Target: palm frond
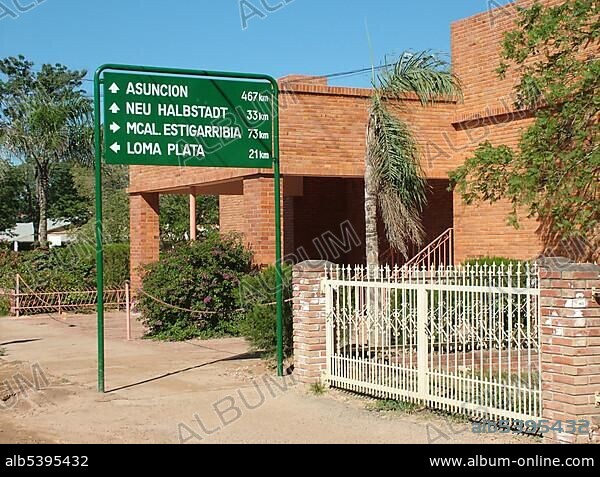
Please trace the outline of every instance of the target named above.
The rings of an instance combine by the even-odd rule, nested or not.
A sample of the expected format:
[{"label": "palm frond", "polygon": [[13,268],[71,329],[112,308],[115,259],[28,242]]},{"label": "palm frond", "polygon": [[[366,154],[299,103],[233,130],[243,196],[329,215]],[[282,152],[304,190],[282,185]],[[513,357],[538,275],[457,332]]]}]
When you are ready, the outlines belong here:
[{"label": "palm frond", "polygon": [[409,254],[411,245],[419,247],[423,244],[425,233],[421,219],[421,211],[411,207],[402,202],[401,198],[392,190],[383,190],[378,197],[378,202],[380,209],[381,217],[385,225],[387,238],[390,245],[407,259],[411,258]]},{"label": "palm frond", "polygon": [[430,104],[437,100],[443,99],[452,100],[458,100],[462,99],[460,79],[450,71],[449,63],[429,51],[417,52],[419,53],[406,52],[390,67],[385,69],[378,77],[379,84],[378,88],[385,96],[398,99],[408,94],[415,94],[423,105]]},{"label": "palm frond", "polygon": [[418,148],[413,135],[407,125],[388,111],[380,97],[374,95],[372,104],[369,123],[367,159],[373,168],[379,206],[389,242],[396,249],[407,256],[410,242],[417,245],[422,243],[424,234],[420,219],[422,211],[426,205],[428,187],[419,161]]},{"label": "palm frond", "polygon": [[[417,53],[406,52],[394,63],[380,74],[374,86],[375,90],[372,98],[367,135],[366,170],[370,171],[365,177],[365,191],[375,191],[379,211],[385,225],[386,233],[390,245],[409,259],[410,245],[421,246],[425,235],[421,219],[422,212],[427,203],[428,186],[420,165],[420,156],[416,141],[408,125],[397,116],[398,109],[403,107],[402,99],[415,94],[423,106],[445,100],[460,100],[462,96],[460,81],[451,71],[447,62],[428,51]],[[375,220],[374,213],[370,208],[366,213],[366,222],[372,224]],[[377,241],[370,240],[370,248],[375,247]],[[375,255],[368,250],[367,257]],[[387,100],[401,100],[391,103]]]},{"label": "palm frond", "polygon": [[72,161],[87,165],[93,164],[93,130],[91,126],[92,111],[90,102],[85,98],[71,96],[55,98],[40,90],[26,99],[22,104],[23,114],[4,129],[2,137],[2,145],[16,157],[30,157],[43,158],[44,163]]},{"label": "palm frond", "polygon": [[410,203],[420,208],[426,204],[426,184],[420,164],[417,145],[414,136],[406,123],[394,115],[388,110],[380,99],[374,98],[371,110],[371,117],[372,139],[369,143],[369,157],[374,167],[377,182],[381,184],[381,188],[390,188],[398,193],[404,203]]}]

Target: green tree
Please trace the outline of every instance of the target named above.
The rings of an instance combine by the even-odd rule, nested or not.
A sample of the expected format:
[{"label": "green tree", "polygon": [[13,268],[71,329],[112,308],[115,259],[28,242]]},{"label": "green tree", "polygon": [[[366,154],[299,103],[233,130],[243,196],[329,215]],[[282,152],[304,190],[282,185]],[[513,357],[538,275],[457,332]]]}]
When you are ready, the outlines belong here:
[{"label": "green tree", "polygon": [[[503,46],[503,61],[497,70],[502,79],[510,71],[521,78],[516,88],[516,109],[535,111],[535,122],[523,132],[518,148],[484,142],[466,163],[451,173],[450,178],[466,203],[508,201],[513,205],[508,222],[519,227],[519,210],[540,221],[540,230],[547,243],[577,237],[594,241],[600,221],[600,153],[598,144],[600,104],[600,60],[598,54],[598,41],[600,37],[600,3],[596,0],[571,0],[557,6],[544,6],[537,3],[526,9],[521,9],[515,29],[505,35]],[[588,249],[592,256],[595,247]]]},{"label": "green tree", "polygon": [[367,153],[365,159],[365,209],[367,265],[374,266],[379,264],[379,241],[377,223],[378,211],[382,219],[390,245],[407,258],[410,243],[421,245],[424,234],[421,219],[421,212],[426,204],[427,184],[422,172],[418,147],[408,124],[400,118],[397,114],[407,96],[416,95],[422,105],[429,105],[441,98],[452,99],[461,97],[461,88],[458,80],[450,71],[447,63],[436,56],[427,52],[413,53],[405,52],[391,67],[384,69],[382,74],[374,80],[367,131]]},{"label": "green tree", "polygon": [[[37,201],[35,178],[35,172],[29,163],[13,164],[7,161],[0,161],[0,230],[11,228],[18,222],[33,222],[36,229],[38,224]],[[73,175],[73,166],[68,163],[61,163],[54,166],[51,171],[48,189],[49,202],[48,213],[48,218],[68,220],[76,225],[84,223],[89,219],[90,215],[89,207],[87,198],[79,193],[76,187]]]},{"label": "green tree", "polygon": [[[129,241],[129,199],[126,189],[128,185],[128,167],[121,165],[104,165],[102,171],[103,177],[102,181],[103,185],[102,191],[103,197],[103,231],[105,243],[125,243]],[[86,198],[88,210],[88,215],[91,219],[78,230],[77,237],[78,242],[88,244],[91,248],[95,247],[95,222],[94,218],[95,210],[95,183],[93,170],[84,166],[74,165],[73,170],[73,176],[78,194]]]},{"label": "green tree", "polygon": [[0,232],[15,226],[19,218],[20,203],[22,184],[18,176],[15,171],[15,167],[6,161],[0,161]]},{"label": "green tree", "polygon": [[37,207],[37,230],[38,240],[42,248],[47,248],[47,224],[52,166],[65,161],[76,160],[90,163],[92,159],[91,103],[81,88],[82,81],[86,71],[72,71],[61,65],[43,65],[39,72],[33,71],[33,63],[20,56],[6,58],[0,62],[0,71],[6,79],[0,80],[0,146],[11,159],[29,163],[35,172]]},{"label": "green tree", "polygon": [[17,216],[19,222],[34,222],[34,229],[37,229],[37,220],[38,220],[35,178],[35,171],[27,162],[19,164],[12,165],[11,170],[12,179],[18,188],[19,192],[16,204],[17,208]]},{"label": "green tree", "polygon": [[75,175],[79,170],[71,163],[64,162],[54,166],[51,170],[49,185],[49,201],[48,214],[49,218],[67,220],[76,226],[86,223],[92,215],[90,208],[89,199],[83,195],[77,187],[75,179]]}]

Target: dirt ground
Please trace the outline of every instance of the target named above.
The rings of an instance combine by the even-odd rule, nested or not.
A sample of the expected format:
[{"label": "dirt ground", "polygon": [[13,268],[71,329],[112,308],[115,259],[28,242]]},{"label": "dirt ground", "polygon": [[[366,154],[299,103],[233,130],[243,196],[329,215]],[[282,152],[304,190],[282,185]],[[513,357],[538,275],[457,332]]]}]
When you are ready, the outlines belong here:
[{"label": "dirt ground", "polygon": [[[471,424],[423,412],[410,415],[400,412],[376,412],[370,409],[374,402],[332,389],[317,397],[305,387],[294,382],[293,375],[282,379],[273,377],[273,372],[239,339],[196,341],[185,343],[160,343],[138,339],[126,341],[124,315],[115,312],[106,317],[106,394],[96,392],[96,355],[95,316],[46,316],[16,319],[0,318],[0,346],[6,354],[0,358],[0,443],[333,443],[532,443],[537,441],[526,437],[479,435],[471,433]],[[139,338],[144,330],[135,322],[133,335]]]}]

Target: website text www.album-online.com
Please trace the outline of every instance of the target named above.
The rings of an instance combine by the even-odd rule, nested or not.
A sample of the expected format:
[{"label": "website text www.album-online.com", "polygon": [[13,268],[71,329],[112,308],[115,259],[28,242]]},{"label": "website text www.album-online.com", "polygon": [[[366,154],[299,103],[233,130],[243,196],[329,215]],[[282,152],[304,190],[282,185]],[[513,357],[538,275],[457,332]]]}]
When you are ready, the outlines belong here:
[{"label": "website text www.album-online.com", "polygon": [[458,457],[430,457],[429,462],[431,467],[528,467],[595,467],[595,460],[591,457],[566,457],[568,458],[537,456],[515,458],[503,457],[488,457],[480,455],[466,458]]}]

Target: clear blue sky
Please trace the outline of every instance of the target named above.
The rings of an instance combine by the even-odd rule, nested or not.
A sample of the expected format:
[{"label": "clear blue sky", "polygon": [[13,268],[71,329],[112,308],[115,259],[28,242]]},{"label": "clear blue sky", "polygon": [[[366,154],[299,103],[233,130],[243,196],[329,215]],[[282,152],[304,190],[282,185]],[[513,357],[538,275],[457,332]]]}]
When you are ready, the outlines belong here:
[{"label": "clear blue sky", "polygon": [[[370,66],[372,55],[378,65],[386,55],[397,54],[406,49],[428,49],[449,52],[450,46],[449,34],[452,21],[487,10],[490,4],[505,4],[508,0],[425,0],[411,1],[389,0],[245,0],[247,5],[251,4],[267,18],[248,17],[247,28],[243,31],[239,0],[19,0],[18,5],[40,4],[15,18],[0,18],[0,57],[22,54],[38,64],[59,62],[74,68],[84,68],[91,72],[102,63],[123,63],[219,70],[267,73],[277,77],[291,73],[322,74],[352,70]],[[334,84],[366,86],[369,82],[369,74],[337,80]],[[273,7],[285,1],[289,4],[268,14],[263,4]],[[12,0],[0,0],[0,4],[17,11]],[[367,38],[365,22],[371,35],[372,51]]]}]

